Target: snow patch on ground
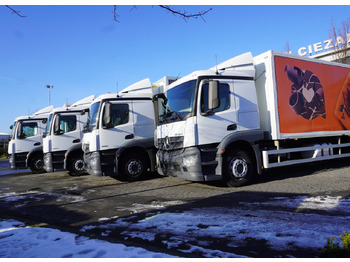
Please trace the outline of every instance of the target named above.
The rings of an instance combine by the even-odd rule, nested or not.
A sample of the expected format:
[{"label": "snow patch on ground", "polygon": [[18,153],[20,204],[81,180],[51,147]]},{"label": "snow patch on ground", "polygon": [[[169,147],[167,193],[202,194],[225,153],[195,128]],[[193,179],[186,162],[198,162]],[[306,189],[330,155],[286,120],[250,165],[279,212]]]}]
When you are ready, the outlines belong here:
[{"label": "snow patch on ground", "polygon": [[15,220],[0,220],[0,257],[3,258],[168,258],[173,256],[161,253],[151,252],[142,248],[134,247],[130,247],[120,244],[115,244],[100,240],[92,239],[74,234],[60,231],[56,229],[26,226],[22,223]]},{"label": "snow patch on ground", "polygon": [[310,210],[317,210],[336,211],[340,212],[346,210],[350,210],[350,198],[343,198],[340,196],[331,196],[325,195],[327,196],[315,196],[311,197],[305,196],[298,196],[293,198],[289,197],[279,197],[271,198],[270,201],[262,202],[251,202],[253,203],[239,202],[242,204],[252,206],[263,206],[267,207],[268,206],[275,207],[292,208],[297,211],[301,211],[309,209]]},{"label": "snow patch on ground", "polygon": [[116,207],[116,210],[121,211],[128,211],[132,214],[146,212],[150,210],[158,210],[166,208],[166,207],[180,205],[187,203],[183,201],[153,201],[149,204],[144,204],[134,203],[130,206],[120,206]]},{"label": "snow patch on ground", "polygon": [[[217,207],[195,208],[180,213],[174,212],[164,212],[160,210],[156,212],[148,213],[145,219],[136,221],[132,217],[121,218],[96,227],[110,229],[114,227],[122,227],[126,229],[121,233],[126,239],[139,238],[152,242],[160,234],[166,234],[172,236],[161,242],[169,248],[177,248],[185,243],[189,249],[185,252],[191,252],[195,249],[200,252],[206,257],[238,257],[235,254],[206,249],[207,244],[203,239],[210,239],[207,241],[215,241],[215,239],[226,239],[231,247],[236,247],[250,239],[265,241],[268,246],[277,251],[308,248],[319,249],[325,246],[327,242],[327,238],[340,236],[344,231],[350,231],[349,225],[350,217],[350,199],[337,196],[322,196],[290,198],[271,198],[268,202],[245,203],[240,207],[231,208],[225,207]],[[321,210],[342,212],[342,216],[327,212],[322,214],[310,212],[301,212],[308,210]],[[266,209],[255,209],[254,205],[263,205]],[[246,209],[247,204],[254,208]],[[83,228],[84,232],[92,228]],[[284,209],[292,207],[292,211]],[[108,235],[107,231],[103,234]]]}]

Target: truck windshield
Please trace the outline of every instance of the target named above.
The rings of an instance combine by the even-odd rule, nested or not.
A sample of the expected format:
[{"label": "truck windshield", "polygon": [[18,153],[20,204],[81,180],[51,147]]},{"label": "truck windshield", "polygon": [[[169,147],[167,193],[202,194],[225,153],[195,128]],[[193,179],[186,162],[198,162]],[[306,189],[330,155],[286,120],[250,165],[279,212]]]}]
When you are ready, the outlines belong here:
[{"label": "truck windshield", "polygon": [[100,102],[95,102],[97,103],[92,104],[90,109],[88,118],[86,124],[86,130],[90,132],[91,132],[96,125],[98,112],[100,104]]},{"label": "truck windshield", "polygon": [[183,120],[189,117],[193,111],[193,107],[194,97],[196,85],[196,80],[192,80],[181,84],[171,89],[166,92],[167,102],[164,106],[164,112],[160,112],[160,122],[176,121]]}]

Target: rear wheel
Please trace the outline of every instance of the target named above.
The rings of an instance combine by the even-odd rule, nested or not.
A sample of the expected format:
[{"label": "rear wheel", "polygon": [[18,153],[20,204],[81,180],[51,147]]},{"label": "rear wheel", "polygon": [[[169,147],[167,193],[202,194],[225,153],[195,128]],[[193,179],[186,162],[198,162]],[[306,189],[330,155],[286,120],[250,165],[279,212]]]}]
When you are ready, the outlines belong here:
[{"label": "rear wheel", "polygon": [[32,173],[37,174],[46,172],[45,171],[44,167],[43,156],[41,155],[36,155],[31,159],[30,164],[29,166],[32,172]]},{"label": "rear wheel", "polygon": [[234,149],[228,152],[224,162],[224,178],[227,185],[233,187],[237,187],[242,186],[248,184],[252,180],[255,170],[253,162],[250,156],[246,151],[239,149]]},{"label": "rear wheel", "polygon": [[135,181],[143,179],[147,173],[148,163],[144,156],[140,154],[132,153],[130,154],[126,154],[121,160],[121,166],[120,170],[122,178],[123,178],[129,181]]}]

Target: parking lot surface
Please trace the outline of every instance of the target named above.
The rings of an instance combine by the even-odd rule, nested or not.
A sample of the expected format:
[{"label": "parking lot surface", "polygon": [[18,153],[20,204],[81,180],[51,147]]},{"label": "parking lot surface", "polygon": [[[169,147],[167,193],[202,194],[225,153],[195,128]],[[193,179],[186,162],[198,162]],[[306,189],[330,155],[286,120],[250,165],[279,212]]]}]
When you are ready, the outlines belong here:
[{"label": "parking lot surface", "polygon": [[[216,257],[221,255],[203,250],[219,250],[225,254],[233,254],[254,257],[316,257],[319,253],[322,243],[326,244],[326,239],[321,239],[318,245],[301,248],[296,240],[289,240],[288,245],[282,242],[287,240],[282,238],[283,231],[274,232],[272,237],[255,236],[241,224],[233,226],[233,222],[241,221],[254,224],[261,215],[263,219],[273,218],[272,223],[279,223],[287,217],[299,219],[301,215],[309,220],[311,213],[316,221],[320,215],[323,221],[330,219],[339,225],[339,231],[349,230],[343,226],[344,218],[350,217],[350,209],[336,207],[326,208],[324,204],[335,201],[335,205],[349,205],[350,187],[350,169],[347,165],[348,159],[302,166],[276,169],[265,173],[250,185],[239,188],[230,188],[218,183],[194,183],[171,177],[161,177],[152,173],[147,180],[132,182],[123,182],[111,177],[96,177],[88,175],[73,177],[64,172],[33,174],[28,171],[6,174],[6,168],[2,168],[0,179],[0,200],[2,217],[12,217],[44,223],[50,226],[107,239],[113,242],[130,241],[139,245],[161,250],[183,256],[206,257]],[[206,217],[205,213],[198,217],[196,230],[186,228],[183,232],[173,230],[177,225],[176,220],[169,221],[168,228],[152,224],[141,226],[144,221],[160,214],[186,214],[193,211],[197,215],[202,212],[212,213],[213,208],[222,215],[215,217]],[[230,226],[231,235],[220,231],[222,221],[217,221],[224,218]],[[300,208],[302,200],[315,201],[315,207]],[[214,226],[219,233],[211,238],[203,233]],[[337,228],[326,233],[331,234],[339,232]],[[190,246],[200,247],[190,253]],[[299,232],[295,238],[304,236]],[[286,236],[291,239],[293,232]],[[232,216],[227,216],[227,212],[232,212]],[[245,238],[237,238],[240,233]],[[144,236],[148,232],[152,237]],[[206,219],[211,223],[206,225]],[[243,214],[239,218],[236,214]],[[171,219],[177,219],[170,215]],[[313,223],[311,219],[307,223]],[[169,245],[169,239],[173,241]]]}]

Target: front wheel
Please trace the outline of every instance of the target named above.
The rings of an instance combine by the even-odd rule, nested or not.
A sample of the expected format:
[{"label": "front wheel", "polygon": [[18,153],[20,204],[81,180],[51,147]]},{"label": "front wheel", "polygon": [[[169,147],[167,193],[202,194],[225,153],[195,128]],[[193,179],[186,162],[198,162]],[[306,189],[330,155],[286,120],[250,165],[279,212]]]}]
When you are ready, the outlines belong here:
[{"label": "front wheel", "polygon": [[252,180],[255,170],[252,159],[248,153],[244,150],[234,149],[227,153],[224,163],[224,178],[227,185],[233,187],[237,187],[242,186],[248,184]]},{"label": "front wheel", "polygon": [[84,162],[83,157],[81,156],[76,156],[70,161],[69,170],[69,174],[72,176],[77,176],[81,175],[85,173]]},{"label": "front wheel", "polygon": [[144,178],[147,172],[147,161],[144,156],[135,153],[131,153],[124,156],[121,160],[121,170],[120,168],[122,178],[123,178],[129,181],[135,181],[140,180]]},{"label": "front wheel", "polygon": [[43,156],[41,155],[35,155],[30,162],[30,164],[29,166],[32,172],[32,173],[37,174],[46,172],[45,171],[44,167]]}]

